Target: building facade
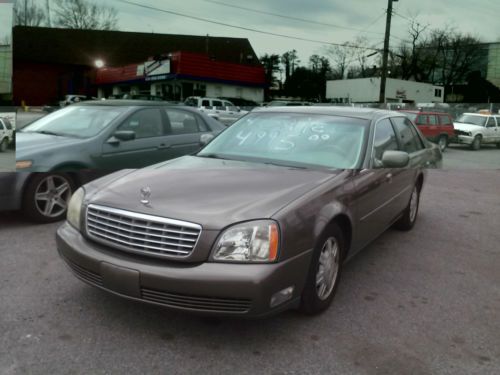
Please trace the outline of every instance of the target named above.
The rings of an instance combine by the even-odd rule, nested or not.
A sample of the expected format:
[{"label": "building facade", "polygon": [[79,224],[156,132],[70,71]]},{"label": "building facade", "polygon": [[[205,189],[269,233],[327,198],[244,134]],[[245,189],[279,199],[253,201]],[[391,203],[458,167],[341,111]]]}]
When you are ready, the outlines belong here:
[{"label": "building facade", "polygon": [[[104,91],[110,89],[101,81],[97,84],[97,69],[103,66],[110,68],[122,68],[143,63],[153,57],[158,61],[160,55],[180,51],[205,56],[193,64],[201,68],[204,64],[229,63],[244,67],[262,67],[248,39],[189,35],[143,33],[95,30],[75,30],[39,27],[14,26],[12,35],[13,43],[13,98],[16,105],[24,103],[30,106],[38,106],[57,102],[69,94],[97,96],[99,87]],[[171,77],[164,81],[159,80],[153,84],[145,79],[133,79],[128,90],[148,91],[165,92],[168,97],[180,98],[190,91],[190,84],[194,93],[205,90],[207,95],[229,92],[245,95],[259,97],[258,92],[261,88],[243,80],[244,85],[238,88],[234,81],[227,82],[216,77],[203,75],[204,80],[198,82],[185,75],[175,80],[177,85],[170,85]],[[115,90],[127,90],[126,83],[120,82]],[[187,63],[182,67],[188,69]]]},{"label": "building facade", "polygon": [[488,57],[486,79],[489,81],[499,88],[500,88],[500,42],[498,43],[490,43],[488,47]]},{"label": "building facade", "polygon": [[12,96],[12,50],[10,45],[0,45],[0,101],[10,101]]},{"label": "building facade", "polygon": [[119,97],[127,94],[131,97],[149,95],[173,101],[182,101],[191,96],[226,97],[240,98],[257,102],[263,102],[265,82],[265,76],[263,67],[259,66],[212,60],[208,55],[189,52],[173,52],[157,60],[152,59],[143,63],[129,65],[122,67],[98,69],[96,73],[95,83],[98,88],[98,98]]},{"label": "building facade", "polygon": [[[365,78],[327,81],[326,97],[331,101],[337,103],[375,103],[379,101],[379,97],[381,80],[378,76],[373,78]],[[425,83],[388,78],[386,85],[386,102],[391,103],[442,103],[444,100],[444,87]]]}]

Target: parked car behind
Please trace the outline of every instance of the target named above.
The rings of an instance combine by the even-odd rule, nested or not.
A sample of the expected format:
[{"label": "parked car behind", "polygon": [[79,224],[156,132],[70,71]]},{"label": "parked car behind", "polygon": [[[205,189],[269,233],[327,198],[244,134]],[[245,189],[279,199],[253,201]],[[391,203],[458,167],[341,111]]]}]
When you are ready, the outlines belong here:
[{"label": "parked car behind", "polygon": [[10,122],[7,118],[0,118],[0,152],[5,152],[9,146],[13,141],[14,137],[14,128]]},{"label": "parked car behind", "polygon": [[453,121],[452,117],[448,113],[440,112],[412,111],[408,110],[403,110],[402,112],[408,115],[409,118],[416,124],[423,135],[430,141],[438,144],[442,152],[444,152],[450,142],[454,141],[455,135]]},{"label": "parked car behind", "polygon": [[60,220],[65,214],[69,198],[77,187],[95,177],[124,168],[138,168],[194,152],[226,127],[194,109],[174,106],[168,107],[159,102],[142,102],[119,100],[109,101],[87,102],[70,106],[48,115],[36,121],[19,132],[17,141],[16,162],[18,173],[15,184],[6,184],[0,192],[4,203],[0,206],[0,210],[13,210],[22,209],[28,216],[37,221],[46,222]]},{"label": "parked car behind", "polygon": [[256,109],[223,132],[196,155],[183,157],[136,171],[121,171],[90,183],[77,191],[70,202],[67,222],[57,230],[57,249],[75,275],[84,282],[127,298],[180,310],[205,314],[260,317],[297,307],[308,313],[317,313],[326,309],[334,297],[344,261],[359,251],[392,225],[409,231],[416,223],[421,193],[426,179],[425,168],[441,166],[441,154],[437,146],[426,141],[409,119],[402,114],[387,111],[317,107]]},{"label": "parked car behind", "polygon": [[89,97],[85,95],[66,95],[64,99],[63,100],[59,102],[61,108],[72,104],[90,100],[94,100],[97,99],[93,97]]},{"label": "parked car behind", "polygon": [[500,147],[500,115],[483,114],[475,113],[464,113],[454,121],[455,133],[457,136],[457,143],[469,145],[472,150],[479,150],[482,144],[496,144],[499,149]]}]

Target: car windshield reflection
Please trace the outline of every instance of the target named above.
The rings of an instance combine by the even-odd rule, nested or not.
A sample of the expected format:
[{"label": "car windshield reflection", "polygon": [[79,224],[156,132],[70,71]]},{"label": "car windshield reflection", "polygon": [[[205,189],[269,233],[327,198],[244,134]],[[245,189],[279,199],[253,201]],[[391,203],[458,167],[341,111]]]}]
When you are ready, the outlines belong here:
[{"label": "car windshield reflection", "polygon": [[71,106],[48,115],[34,122],[23,129],[22,133],[38,133],[50,135],[84,138],[89,138],[98,134],[104,129],[116,118],[128,109],[124,107],[89,106]]},{"label": "car windshield reflection", "polygon": [[369,121],[338,116],[289,113],[255,113],[247,116],[233,125],[223,133],[197,155],[203,157],[210,157],[214,155],[225,159],[244,160],[296,167],[303,167],[307,166],[336,169],[352,169],[357,167],[361,160],[366,131]]}]

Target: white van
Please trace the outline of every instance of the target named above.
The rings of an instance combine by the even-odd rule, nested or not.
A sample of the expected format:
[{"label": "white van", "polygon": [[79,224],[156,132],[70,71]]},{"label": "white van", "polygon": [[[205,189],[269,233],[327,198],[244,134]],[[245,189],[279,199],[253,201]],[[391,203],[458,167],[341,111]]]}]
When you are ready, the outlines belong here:
[{"label": "white van", "polygon": [[9,120],[5,118],[0,118],[0,152],[5,152],[12,141],[13,139],[13,127]]}]

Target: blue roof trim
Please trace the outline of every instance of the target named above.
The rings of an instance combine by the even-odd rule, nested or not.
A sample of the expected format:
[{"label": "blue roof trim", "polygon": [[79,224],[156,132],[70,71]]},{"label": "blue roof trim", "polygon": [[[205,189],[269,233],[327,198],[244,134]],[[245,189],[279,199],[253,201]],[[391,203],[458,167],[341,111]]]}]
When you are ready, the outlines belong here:
[{"label": "blue roof trim", "polygon": [[261,84],[255,84],[247,82],[238,81],[226,80],[204,77],[194,76],[182,74],[163,74],[165,75],[153,76],[131,80],[124,81],[120,81],[108,83],[96,84],[98,86],[108,86],[112,85],[125,84],[142,83],[147,82],[151,83],[181,79],[214,83],[219,83],[240,86],[260,88],[264,88],[268,86],[265,83]]}]

